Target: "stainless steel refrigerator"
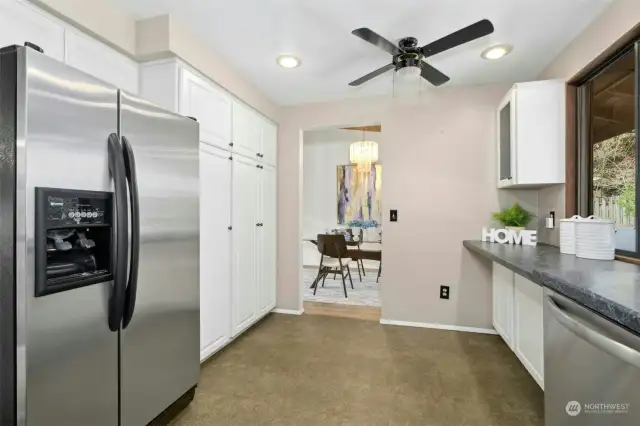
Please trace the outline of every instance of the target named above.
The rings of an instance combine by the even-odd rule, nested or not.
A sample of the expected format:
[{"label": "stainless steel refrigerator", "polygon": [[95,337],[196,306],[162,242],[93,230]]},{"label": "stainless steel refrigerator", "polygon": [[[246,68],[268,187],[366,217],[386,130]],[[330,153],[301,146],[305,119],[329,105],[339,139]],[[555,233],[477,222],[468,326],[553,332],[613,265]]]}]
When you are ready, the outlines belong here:
[{"label": "stainless steel refrigerator", "polygon": [[48,57],[32,48],[12,46],[0,50],[0,425],[55,426],[139,426],[166,423],[169,416],[192,400],[199,373],[199,214],[198,123],[162,109]]}]

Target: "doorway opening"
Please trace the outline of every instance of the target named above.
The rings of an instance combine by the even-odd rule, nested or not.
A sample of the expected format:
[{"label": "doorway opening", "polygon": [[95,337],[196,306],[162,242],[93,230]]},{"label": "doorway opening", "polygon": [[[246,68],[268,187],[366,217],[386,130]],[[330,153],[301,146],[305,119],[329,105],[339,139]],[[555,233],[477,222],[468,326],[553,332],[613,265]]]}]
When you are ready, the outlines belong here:
[{"label": "doorway opening", "polygon": [[380,291],[383,279],[382,262],[382,134],[380,124],[351,127],[330,127],[304,131],[303,138],[303,227],[302,276],[301,288],[305,313],[357,318],[379,321],[381,309]]}]

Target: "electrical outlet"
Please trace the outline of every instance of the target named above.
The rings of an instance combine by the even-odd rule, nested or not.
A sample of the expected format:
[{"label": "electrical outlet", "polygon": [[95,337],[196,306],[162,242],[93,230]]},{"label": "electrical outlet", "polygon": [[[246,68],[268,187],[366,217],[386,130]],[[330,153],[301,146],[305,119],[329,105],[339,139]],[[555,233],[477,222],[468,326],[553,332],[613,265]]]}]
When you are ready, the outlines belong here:
[{"label": "electrical outlet", "polygon": [[450,287],[448,286],[440,286],[440,298],[443,299],[449,299],[450,291]]}]

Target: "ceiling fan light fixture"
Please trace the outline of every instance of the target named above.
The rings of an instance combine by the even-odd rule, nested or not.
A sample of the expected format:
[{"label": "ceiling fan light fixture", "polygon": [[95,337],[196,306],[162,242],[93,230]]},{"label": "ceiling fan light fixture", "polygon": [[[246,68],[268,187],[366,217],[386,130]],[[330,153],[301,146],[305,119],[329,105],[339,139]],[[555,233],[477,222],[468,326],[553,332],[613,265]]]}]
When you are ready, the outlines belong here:
[{"label": "ceiling fan light fixture", "polygon": [[294,68],[298,67],[301,63],[300,59],[298,57],[291,55],[281,55],[277,57],[277,62],[281,67],[286,68]]},{"label": "ceiling fan light fixture", "polygon": [[496,45],[489,48],[485,50],[481,53],[481,57],[488,60],[496,60],[501,58],[507,55],[513,50],[513,46],[506,44],[502,44],[500,45]]},{"label": "ceiling fan light fixture", "polygon": [[406,66],[408,67],[401,68],[396,72],[402,77],[416,77],[420,76],[421,70],[419,67],[415,66]]}]

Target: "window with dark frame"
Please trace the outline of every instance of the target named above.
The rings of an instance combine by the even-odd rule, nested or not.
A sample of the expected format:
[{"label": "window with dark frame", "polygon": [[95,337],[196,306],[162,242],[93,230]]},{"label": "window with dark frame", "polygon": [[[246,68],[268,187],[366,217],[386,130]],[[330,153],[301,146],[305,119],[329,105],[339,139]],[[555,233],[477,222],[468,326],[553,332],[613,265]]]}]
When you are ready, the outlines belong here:
[{"label": "window with dark frame", "polygon": [[576,201],[577,213],[583,216],[595,215],[600,218],[613,220],[616,225],[616,251],[619,255],[640,258],[640,234],[637,225],[639,212],[638,179],[640,167],[639,161],[638,124],[640,120],[639,95],[640,58],[639,43],[635,42],[620,51],[600,67],[577,84],[577,104]]}]

